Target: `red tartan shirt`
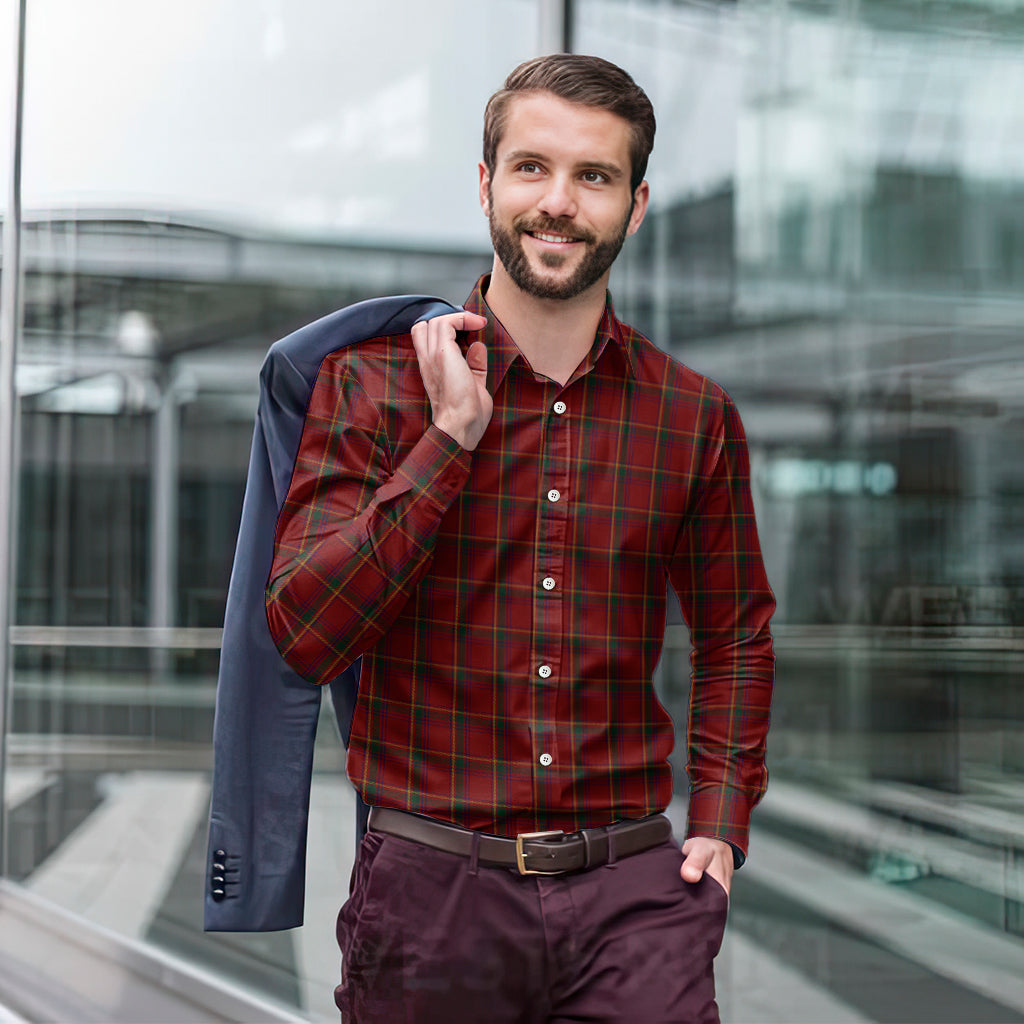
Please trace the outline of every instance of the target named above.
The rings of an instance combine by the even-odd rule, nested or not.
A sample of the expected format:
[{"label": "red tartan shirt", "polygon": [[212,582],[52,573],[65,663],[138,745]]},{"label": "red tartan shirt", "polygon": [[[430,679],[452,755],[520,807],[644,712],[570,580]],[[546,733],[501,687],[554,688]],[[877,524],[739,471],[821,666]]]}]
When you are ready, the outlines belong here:
[{"label": "red tartan shirt", "polygon": [[488,388],[494,399],[494,414],[476,451],[468,452],[434,425],[409,334],[376,338],[328,355],[316,381],[286,502],[279,518],[266,604],[271,632],[288,664],[310,681],[326,683],[360,655],[363,659],[347,761],[349,778],[368,804],[404,809],[494,834],[592,827],[665,810],[671,798],[674,727],[651,683],[663,646],[668,582],[676,589],[693,643],[688,772],[691,784],[689,834],[722,838],[745,852],[750,812],[766,788],[765,747],[774,664],[769,626],[774,603],[763,569],[749,490],[748,455],[739,416],[723,388],[678,363],[616,317],[608,301],[592,349],[564,386],[535,373],[484,302],[485,276],[464,307],[487,316]]}]

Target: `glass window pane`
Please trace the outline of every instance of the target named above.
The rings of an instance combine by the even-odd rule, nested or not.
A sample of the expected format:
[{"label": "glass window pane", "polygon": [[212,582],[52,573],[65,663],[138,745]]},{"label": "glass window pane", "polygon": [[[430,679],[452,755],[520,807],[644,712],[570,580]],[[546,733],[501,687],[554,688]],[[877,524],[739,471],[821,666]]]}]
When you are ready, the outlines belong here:
[{"label": "glass window pane", "polygon": [[346,893],[354,842],[354,804],[332,722],[319,728],[309,839],[306,926],[299,931],[250,935],[201,934],[212,723],[222,615],[242,498],[261,360],[272,341],[329,311],[372,295],[425,291],[461,301],[491,261],[487,227],[476,198],[483,107],[510,67],[535,52],[540,21],[536,1],[353,4],[192,0],[126,5],[115,0],[29,2],[24,179],[25,320],[18,375],[22,409],[10,811],[10,875],[27,888],[121,934],[173,952],[318,1019],[337,1020],[332,994],[339,975],[333,922]]},{"label": "glass window pane", "polygon": [[37,208],[73,204],[214,212],[247,224],[323,237],[461,246],[487,242],[474,191],[483,104],[509,68],[534,52],[538,20],[535,0],[418,4],[397,0],[364,5],[274,0],[246,5],[238,0],[164,0],[127,7],[116,0],[57,0],[30,8],[30,88],[27,95],[25,203]]},{"label": "glass window pane", "polygon": [[[741,2],[737,3],[578,0],[573,33],[577,50],[602,54],[631,70],[653,98],[660,125],[650,169],[652,214],[627,249],[612,286],[620,312],[686,363],[720,382],[736,398],[749,435],[761,539],[776,595],[777,686],[769,748],[772,783],[755,817],[749,861],[738,875],[720,972],[723,1019],[795,1021],[905,1018],[901,992],[915,990],[915,1014],[946,1019],[1014,1019],[1024,1012],[1024,915],[1022,911],[1020,658],[1024,551],[1020,540],[1024,437],[1024,303],[1024,107],[1008,100],[1024,90],[1024,3]],[[662,665],[662,687],[677,724],[686,722],[689,671],[685,633],[680,626]],[[895,979],[892,990],[862,984],[863,972]],[[911,919],[922,929],[898,937],[891,922]],[[982,982],[976,963],[1003,964]]]},{"label": "glass window pane", "polygon": [[0,53],[2,57],[0,79],[0,217],[5,216],[8,204],[10,183],[13,101],[13,92],[15,80],[16,33],[16,0],[0,0]]}]

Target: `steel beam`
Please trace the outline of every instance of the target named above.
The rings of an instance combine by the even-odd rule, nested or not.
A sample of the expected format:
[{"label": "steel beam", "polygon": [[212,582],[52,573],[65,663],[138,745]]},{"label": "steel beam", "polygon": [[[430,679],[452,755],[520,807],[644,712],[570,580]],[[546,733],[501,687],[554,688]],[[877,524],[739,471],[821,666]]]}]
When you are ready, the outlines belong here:
[{"label": "steel beam", "polygon": [[25,44],[26,0],[19,0],[15,6],[16,18],[10,176],[8,206],[4,220],[2,277],[0,281],[0,875],[5,875],[7,868],[7,819],[4,794],[7,756],[7,734],[9,726],[11,660],[10,627],[13,619],[14,565],[17,480],[17,449],[18,406],[15,378],[17,342],[20,329],[21,295],[20,231],[21,227],[21,156]]}]

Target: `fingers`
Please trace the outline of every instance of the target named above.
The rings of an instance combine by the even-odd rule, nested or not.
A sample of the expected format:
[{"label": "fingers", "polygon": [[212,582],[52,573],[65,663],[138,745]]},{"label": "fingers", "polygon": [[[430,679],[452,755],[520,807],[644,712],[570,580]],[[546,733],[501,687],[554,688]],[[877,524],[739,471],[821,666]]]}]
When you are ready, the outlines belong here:
[{"label": "fingers", "polygon": [[443,373],[442,367],[451,366],[452,360],[463,362],[462,353],[457,341],[457,332],[464,328],[474,332],[486,325],[486,318],[466,311],[417,322],[411,329],[412,339],[428,391],[433,392],[432,385],[437,377]]},{"label": "fingers", "polygon": [[[462,311],[461,313],[452,315],[457,330],[462,330],[470,332],[475,332],[484,329],[487,324],[487,319],[485,316],[473,313],[469,311]],[[461,323],[455,321],[455,317],[462,317]]]},{"label": "fingers", "polygon": [[471,452],[475,448],[490,419],[493,407],[492,399],[486,388],[487,353],[485,344],[475,340],[464,355],[456,337],[458,330],[477,332],[487,325],[487,318],[467,311],[461,311],[416,323],[411,332],[422,381],[430,404],[434,424]]},{"label": "fingers", "polygon": [[422,366],[425,361],[431,362],[448,357],[456,350],[451,347],[456,344],[456,332],[460,331],[475,332],[483,329],[487,323],[486,317],[467,311],[460,311],[455,313],[420,321],[413,325],[411,332],[414,348]]},{"label": "fingers", "polygon": [[413,338],[437,337],[444,336],[453,337],[456,331],[476,332],[487,326],[487,317],[468,311],[461,311],[419,321],[413,326],[412,331]]}]

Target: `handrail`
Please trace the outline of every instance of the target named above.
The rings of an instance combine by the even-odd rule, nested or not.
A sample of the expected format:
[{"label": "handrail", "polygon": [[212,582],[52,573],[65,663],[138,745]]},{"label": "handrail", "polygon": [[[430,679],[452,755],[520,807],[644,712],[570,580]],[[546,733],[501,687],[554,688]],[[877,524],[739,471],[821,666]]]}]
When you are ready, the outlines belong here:
[{"label": "handrail", "polygon": [[14,646],[45,646],[75,648],[92,647],[186,649],[220,649],[223,629],[208,627],[99,627],[23,625],[10,627],[10,643]]}]

